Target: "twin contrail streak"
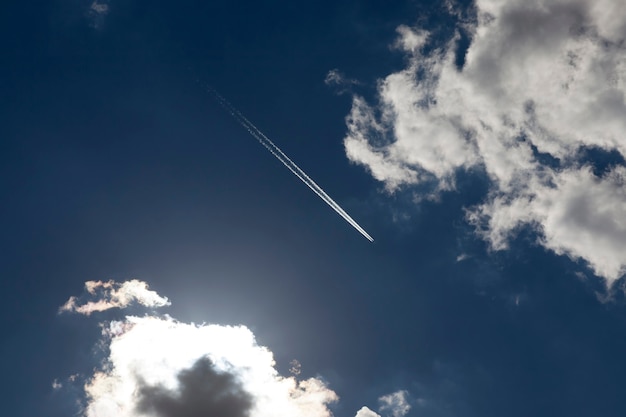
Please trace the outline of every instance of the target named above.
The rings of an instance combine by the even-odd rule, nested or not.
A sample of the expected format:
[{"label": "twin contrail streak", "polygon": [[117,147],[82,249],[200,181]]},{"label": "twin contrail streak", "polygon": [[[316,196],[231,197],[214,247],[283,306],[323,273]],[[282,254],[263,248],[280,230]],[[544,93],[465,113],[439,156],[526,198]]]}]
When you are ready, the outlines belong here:
[{"label": "twin contrail streak", "polygon": [[238,110],[229,102],[216,91],[209,87],[208,90],[216,99],[223,108],[260,143],[266,148],[294,174],[342,217],[366,238],[371,242],[375,240],[327,194],[301,169],[287,156],[264,134]]}]

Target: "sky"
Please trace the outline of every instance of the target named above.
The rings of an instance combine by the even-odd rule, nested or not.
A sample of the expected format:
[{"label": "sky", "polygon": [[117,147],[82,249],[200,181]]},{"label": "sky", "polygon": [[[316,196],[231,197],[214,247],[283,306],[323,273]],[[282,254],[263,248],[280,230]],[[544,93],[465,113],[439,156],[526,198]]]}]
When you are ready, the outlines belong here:
[{"label": "sky", "polygon": [[613,0],[372,0],[229,2],[138,0],[52,0],[37,3],[9,2],[0,16],[2,63],[0,67],[0,292],[3,329],[0,344],[4,415],[55,417],[409,417],[624,416],[626,412],[626,299],[626,9]]}]

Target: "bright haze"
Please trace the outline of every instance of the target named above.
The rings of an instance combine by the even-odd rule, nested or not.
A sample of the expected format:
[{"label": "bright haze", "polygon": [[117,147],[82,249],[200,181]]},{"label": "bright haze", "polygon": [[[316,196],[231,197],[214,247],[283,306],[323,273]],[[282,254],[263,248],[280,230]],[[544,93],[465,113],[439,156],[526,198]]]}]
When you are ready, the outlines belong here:
[{"label": "bright haze", "polygon": [[[4,378],[2,415],[17,417],[551,417],[626,416],[626,297],[626,7],[609,0],[405,0],[237,1],[54,0],[43,4],[12,2],[1,13],[0,118],[0,208],[1,362]],[[205,87],[210,85],[232,104],[222,107]]]}]

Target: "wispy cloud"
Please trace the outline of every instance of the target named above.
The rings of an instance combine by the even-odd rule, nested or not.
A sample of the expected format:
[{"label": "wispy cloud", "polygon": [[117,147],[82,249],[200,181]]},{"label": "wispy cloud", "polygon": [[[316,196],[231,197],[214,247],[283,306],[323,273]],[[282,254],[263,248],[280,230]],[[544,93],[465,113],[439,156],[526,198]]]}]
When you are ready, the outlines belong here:
[{"label": "wispy cloud", "polygon": [[429,41],[428,32],[403,26],[399,28],[396,46],[409,58],[407,67],[382,79],[378,86],[379,102],[374,105],[354,95],[352,109],[347,119],[348,134],[344,142],[348,158],[366,167],[391,192],[415,184],[434,184],[434,193],[456,189],[455,177],[461,172],[480,169],[490,177],[491,189],[481,204],[468,209],[467,218],[494,250],[506,249],[511,238],[524,226],[537,231],[539,243],[555,253],[586,261],[595,274],[613,282],[626,273],[626,169],[623,165],[626,151],[626,10],[611,0],[569,0],[511,1],[477,0],[475,21],[461,23],[472,39],[461,69],[457,52],[458,36],[440,48],[424,48]]},{"label": "wispy cloud", "polygon": [[92,27],[96,29],[100,29],[104,23],[104,19],[108,14],[110,10],[109,0],[93,0],[90,5],[87,12],[87,16],[89,20]]},{"label": "wispy cloud", "polygon": [[[408,392],[404,390],[401,390],[390,394],[382,396],[378,399],[379,405],[378,411],[386,416],[395,417],[403,417],[410,411],[411,407],[408,400]],[[355,417],[380,417],[382,416],[364,405],[357,413]]]},{"label": "wispy cloud", "polygon": [[[168,316],[148,316],[141,317],[131,316],[102,324],[104,330],[100,344],[107,356],[103,363],[87,378],[84,386],[85,402],[82,413],[83,417],[138,417],[148,415],[168,417],[217,415],[235,417],[333,417],[328,406],[338,400],[337,394],[320,378],[297,379],[302,368],[299,362],[292,361],[291,376],[282,376],[277,372],[272,352],[264,346],[258,345],[252,332],[244,326],[182,323]],[[112,302],[114,292],[119,300],[124,289],[143,288],[139,293],[144,295],[148,284],[135,280],[123,283],[91,281],[86,284],[87,293],[104,299],[92,301],[94,305],[126,306],[127,302]],[[388,407],[394,417],[404,415],[396,413],[398,402],[384,400],[387,396],[381,398],[381,406]],[[166,298],[150,291],[151,304],[166,302]],[[357,417],[375,417],[364,413],[365,408],[358,412]],[[55,380],[59,390],[61,384]]]},{"label": "wispy cloud", "polygon": [[466,260],[470,258],[471,257],[470,255],[465,253],[461,253],[455,258],[456,262],[461,262]]},{"label": "wispy cloud", "polygon": [[403,390],[380,397],[379,400],[380,405],[379,410],[380,412],[387,413],[393,417],[402,417],[406,415],[409,411],[411,407],[408,401],[408,392]]},{"label": "wispy cloud", "polygon": [[301,365],[299,361],[294,359],[290,363],[290,367],[289,371],[292,375],[296,376],[300,375],[301,371]]},{"label": "wispy cloud", "polygon": [[[81,297],[72,296],[60,307],[59,312],[74,312],[86,315],[90,315],[91,313],[104,311],[115,308],[126,308],[134,302],[147,307],[161,307],[170,305],[169,300],[165,297],[161,297],[154,291],[149,290],[148,284],[138,280],[131,280],[123,283],[117,283],[113,281],[88,281],[85,283],[86,295]],[[92,299],[89,301],[82,301],[85,299]]]},{"label": "wispy cloud", "polygon": [[352,86],[360,84],[357,80],[351,79],[345,76],[340,70],[336,69],[331,69],[327,74],[324,81],[326,85],[337,88],[337,94],[342,94],[351,91]]},{"label": "wispy cloud", "polygon": [[90,9],[93,13],[100,14],[104,14],[108,13],[109,7],[107,3],[99,2],[97,1],[99,0],[94,0],[91,5]]}]

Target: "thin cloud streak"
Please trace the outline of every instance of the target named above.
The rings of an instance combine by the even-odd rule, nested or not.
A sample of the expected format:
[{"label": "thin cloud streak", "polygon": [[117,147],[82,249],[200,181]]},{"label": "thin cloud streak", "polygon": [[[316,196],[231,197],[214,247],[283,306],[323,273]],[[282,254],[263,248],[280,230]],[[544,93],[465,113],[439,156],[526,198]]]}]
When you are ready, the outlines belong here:
[{"label": "thin cloud streak", "polygon": [[215,98],[218,102],[230,115],[281,162],[295,175],[321,198],[325,202],[367,239],[371,242],[375,240],[348,214],[314,181],[286,155],[264,134],[237,109],[214,89],[209,87],[208,90]]}]

